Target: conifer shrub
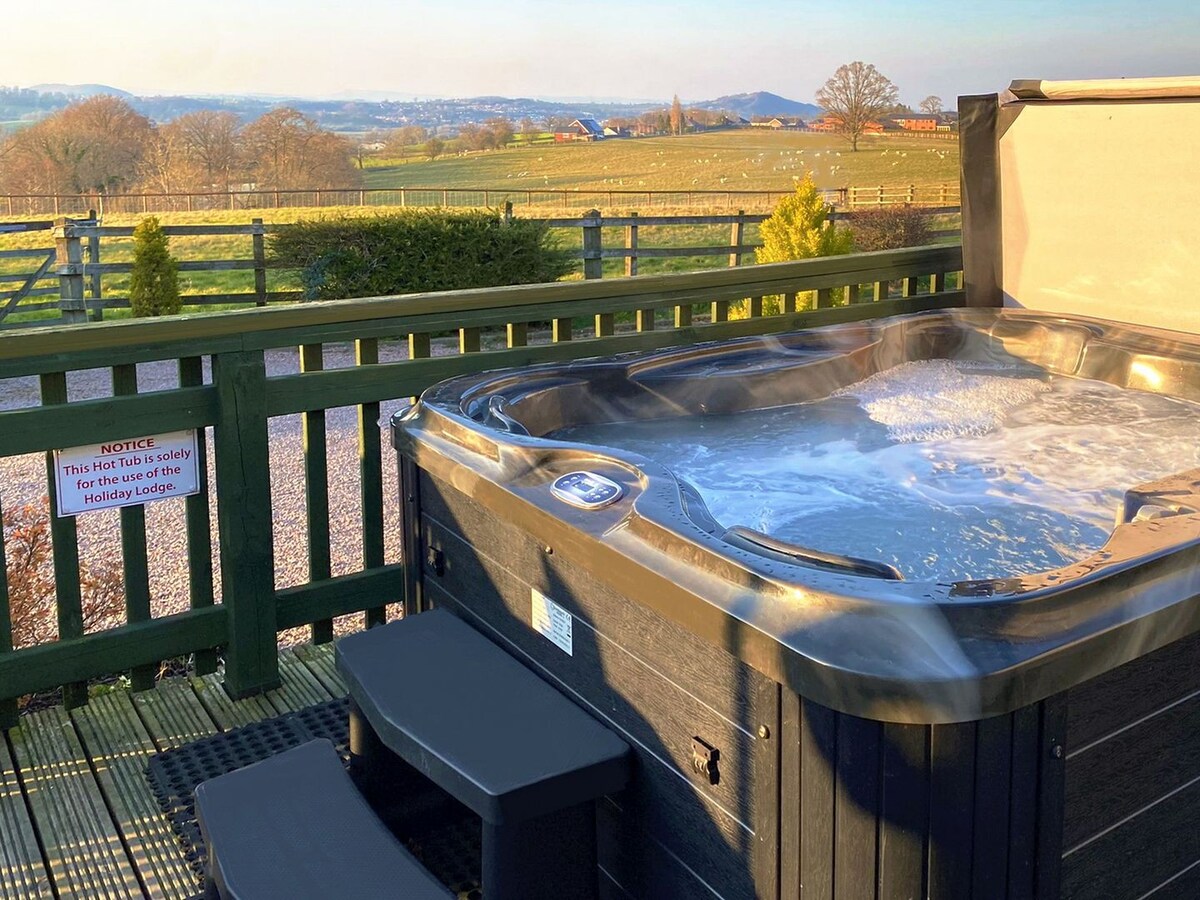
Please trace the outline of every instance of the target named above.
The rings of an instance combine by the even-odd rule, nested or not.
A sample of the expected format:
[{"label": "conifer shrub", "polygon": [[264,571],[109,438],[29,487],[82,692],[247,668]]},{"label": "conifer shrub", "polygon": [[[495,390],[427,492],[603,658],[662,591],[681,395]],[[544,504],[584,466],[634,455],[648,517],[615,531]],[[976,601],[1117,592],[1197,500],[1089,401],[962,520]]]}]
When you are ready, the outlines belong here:
[{"label": "conifer shrub", "polygon": [[[756,263],[780,262],[851,253],[853,249],[852,236],[846,229],[840,228],[829,218],[832,208],[824,199],[809,174],[797,186],[793,193],[780,199],[771,216],[760,224],[759,232],[763,245],[756,252]],[[778,295],[769,295],[764,298],[764,312],[769,315],[779,313],[783,298]],[[800,295],[800,307],[812,304],[814,297]]]},{"label": "conifer shrub", "polygon": [[178,284],[177,265],[169,250],[169,238],[164,232],[157,217],[147,217],[134,230],[134,259],[131,277],[130,302],[134,316],[139,317],[168,315],[178,313],[182,307]]},{"label": "conifer shrub", "polygon": [[573,262],[542,224],[527,220],[505,218],[493,211],[408,210],[369,217],[343,217],[303,220],[271,236],[270,250],[273,261],[281,267],[299,270],[307,299],[339,299],[556,281],[570,270]]},{"label": "conifer shrub", "polygon": [[850,253],[853,248],[852,237],[848,231],[839,228],[828,218],[833,209],[825,201],[809,174],[798,184],[795,191],[778,202],[771,216],[760,225],[760,235],[764,244],[756,253],[756,261],[760,263],[779,262]]}]

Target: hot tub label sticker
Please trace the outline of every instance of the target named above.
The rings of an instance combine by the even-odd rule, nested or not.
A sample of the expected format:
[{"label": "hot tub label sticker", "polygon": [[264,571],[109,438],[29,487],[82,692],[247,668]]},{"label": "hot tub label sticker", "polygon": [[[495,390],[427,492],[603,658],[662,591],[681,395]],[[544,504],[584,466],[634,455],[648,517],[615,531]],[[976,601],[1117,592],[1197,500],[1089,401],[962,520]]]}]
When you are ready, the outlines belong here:
[{"label": "hot tub label sticker", "polygon": [[194,494],[199,491],[197,431],[189,430],[58,450],[54,451],[58,515],[68,516],[106,508],[139,505],[154,500]]},{"label": "hot tub label sticker", "polygon": [[567,610],[534,588],[531,592],[532,600],[532,627],[569,655],[573,655],[573,642],[572,638],[573,618]]}]

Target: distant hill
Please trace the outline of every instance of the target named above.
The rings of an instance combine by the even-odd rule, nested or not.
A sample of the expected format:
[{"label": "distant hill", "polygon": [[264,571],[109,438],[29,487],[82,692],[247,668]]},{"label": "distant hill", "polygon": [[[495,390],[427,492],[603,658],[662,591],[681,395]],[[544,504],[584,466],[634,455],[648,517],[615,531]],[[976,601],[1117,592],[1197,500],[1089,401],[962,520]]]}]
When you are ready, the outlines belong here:
[{"label": "distant hill", "polygon": [[111,95],[131,100],[135,95],[111,86],[99,84],[58,84],[52,83],[34,85],[29,89],[40,93],[53,94],[61,94],[73,97],[89,97],[97,95]]},{"label": "distant hill", "polygon": [[818,106],[793,100],[765,91],[729,95],[698,103],[688,103],[689,107],[710,110],[728,110],[748,119],[758,115],[773,116],[793,116],[806,119],[818,116],[823,112]]}]

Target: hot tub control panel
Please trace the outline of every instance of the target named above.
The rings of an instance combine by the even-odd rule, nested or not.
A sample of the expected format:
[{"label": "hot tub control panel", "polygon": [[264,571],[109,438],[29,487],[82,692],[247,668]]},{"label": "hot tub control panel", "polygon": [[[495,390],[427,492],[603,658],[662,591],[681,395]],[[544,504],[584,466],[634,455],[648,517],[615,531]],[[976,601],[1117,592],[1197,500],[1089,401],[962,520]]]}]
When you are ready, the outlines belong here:
[{"label": "hot tub control panel", "polygon": [[617,501],[625,491],[620,485],[605,477],[595,473],[583,471],[575,471],[559,477],[552,483],[551,490],[554,496],[571,505],[582,509],[593,510],[605,507]]}]

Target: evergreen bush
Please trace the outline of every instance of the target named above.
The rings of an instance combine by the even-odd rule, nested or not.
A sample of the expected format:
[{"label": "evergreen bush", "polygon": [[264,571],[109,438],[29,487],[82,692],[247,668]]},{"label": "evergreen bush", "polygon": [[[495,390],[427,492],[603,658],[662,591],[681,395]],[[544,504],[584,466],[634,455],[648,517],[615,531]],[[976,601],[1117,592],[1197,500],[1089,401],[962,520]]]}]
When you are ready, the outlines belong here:
[{"label": "evergreen bush", "polygon": [[477,211],[412,210],[369,217],[342,217],[301,221],[271,236],[271,258],[282,267],[300,270],[307,299],[325,300],[556,281],[573,266],[570,257],[552,239],[545,225],[521,219],[504,220],[497,212]]},{"label": "evergreen bush", "polygon": [[176,262],[169,252],[169,237],[164,233],[157,217],[147,217],[134,230],[134,259],[131,277],[130,302],[134,316],[139,317],[167,315],[178,313],[181,307]]},{"label": "evergreen bush", "polygon": [[760,235],[764,244],[756,253],[756,262],[761,263],[779,262],[850,253],[853,247],[851,233],[835,226],[828,218],[832,209],[825,201],[809,174],[798,184],[795,191],[778,202],[771,216],[760,225]]}]

